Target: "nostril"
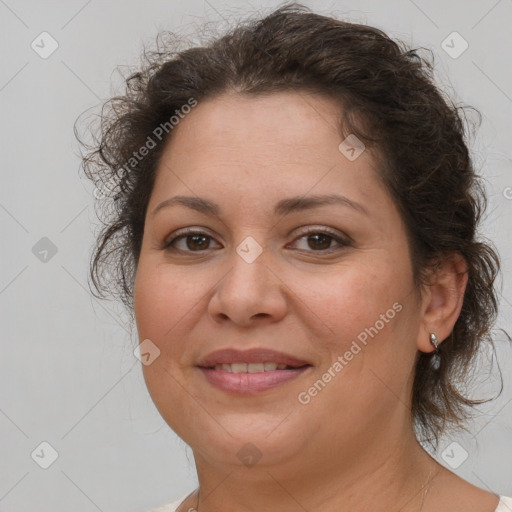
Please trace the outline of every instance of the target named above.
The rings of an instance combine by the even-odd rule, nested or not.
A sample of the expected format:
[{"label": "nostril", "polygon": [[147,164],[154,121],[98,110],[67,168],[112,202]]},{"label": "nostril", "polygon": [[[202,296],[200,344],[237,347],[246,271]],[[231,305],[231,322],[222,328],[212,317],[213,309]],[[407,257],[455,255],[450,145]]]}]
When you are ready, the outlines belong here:
[{"label": "nostril", "polygon": [[267,314],[269,313],[258,313],[252,316],[255,317],[261,317],[265,318],[271,315]]}]

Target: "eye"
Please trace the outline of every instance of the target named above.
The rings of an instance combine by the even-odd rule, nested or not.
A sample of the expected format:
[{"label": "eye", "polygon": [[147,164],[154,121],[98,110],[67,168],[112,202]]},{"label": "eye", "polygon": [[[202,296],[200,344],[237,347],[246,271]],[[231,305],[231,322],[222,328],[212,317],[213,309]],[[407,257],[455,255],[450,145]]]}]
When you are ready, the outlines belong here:
[{"label": "eye", "polygon": [[341,248],[349,245],[348,241],[338,234],[324,228],[321,230],[317,229],[310,229],[294,240],[293,244],[298,245],[297,249],[312,252],[332,252]]},{"label": "eye", "polygon": [[[336,232],[326,229],[311,228],[305,231],[290,244],[297,247],[292,247],[303,251],[312,252],[330,253],[350,245],[349,241]],[[188,228],[177,232],[164,242],[163,249],[186,253],[196,252],[194,253],[202,252],[212,249],[217,249],[222,247],[213,237],[202,231],[192,228]]]},{"label": "eye", "polygon": [[187,229],[176,233],[171,239],[167,239],[164,245],[164,249],[181,251],[182,252],[201,252],[212,248],[211,244],[214,239],[209,235],[200,231],[191,229]]}]

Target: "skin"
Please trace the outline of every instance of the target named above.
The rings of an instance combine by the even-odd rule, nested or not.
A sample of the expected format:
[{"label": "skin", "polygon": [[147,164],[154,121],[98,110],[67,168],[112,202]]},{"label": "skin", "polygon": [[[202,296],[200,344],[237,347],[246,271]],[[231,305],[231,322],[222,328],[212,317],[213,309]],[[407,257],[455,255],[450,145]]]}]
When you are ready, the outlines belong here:
[{"label": "skin", "polygon": [[[329,99],[307,93],[285,92],[251,97],[228,93],[200,102],[174,130],[162,156],[148,207],[134,293],[136,321],[140,340],[149,339],[160,349],[160,356],[143,368],[148,389],[163,418],[193,449],[200,486],[199,511],[323,510],[478,511],[492,512],[498,503],[496,496],[476,488],[439,465],[417,444],[411,424],[409,404],[417,351],[431,352],[429,333],[434,332],[440,341],[448,337],[460,312],[466,281],[464,260],[450,255],[419,296],[414,286],[408,243],[402,219],[387,190],[381,185],[370,149],[351,162],[340,151],[339,119],[336,107]],[[214,349],[266,347],[290,353],[313,364],[301,377],[254,396],[235,396],[211,387],[195,364]],[[364,329],[374,325],[396,303],[402,307],[351,361],[305,406],[296,399],[326,372]],[[331,204],[277,216],[273,205],[285,198],[338,193],[363,206],[366,214],[346,205]],[[174,204],[153,213],[158,204],[176,195],[198,196],[219,204],[218,216]],[[235,250],[248,235],[254,238],[264,250],[253,263],[247,263]],[[236,455],[247,442],[255,446],[262,456],[254,466],[246,467]],[[211,239],[181,239],[165,249],[179,228],[194,227]],[[319,235],[328,227],[348,243],[339,244],[334,238],[311,239],[303,232],[309,228]],[[196,492],[178,509],[182,512],[198,505]]]}]

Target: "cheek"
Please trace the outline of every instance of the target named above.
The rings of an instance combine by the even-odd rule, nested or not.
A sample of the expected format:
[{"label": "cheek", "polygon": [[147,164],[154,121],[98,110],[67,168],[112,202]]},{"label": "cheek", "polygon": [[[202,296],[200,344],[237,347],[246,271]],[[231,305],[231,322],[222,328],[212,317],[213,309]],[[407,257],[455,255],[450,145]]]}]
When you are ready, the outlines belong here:
[{"label": "cheek", "polygon": [[148,338],[157,343],[160,337],[160,333],[168,317],[164,312],[173,310],[173,304],[169,302],[169,297],[161,297],[165,287],[159,277],[159,273],[155,271],[145,263],[143,258],[141,257],[136,275],[134,291],[134,308],[138,331],[140,340]]},{"label": "cheek", "polygon": [[372,417],[377,422],[409,399],[404,394],[413,368],[416,351],[413,341],[414,323],[414,313],[409,296],[411,284],[407,272],[398,264],[394,265],[381,259],[381,263],[370,266],[352,264],[341,270],[333,273],[328,282],[323,278],[308,279],[309,285],[304,281],[300,288],[304,291],[300,300],[307,304],[330,329],[332,335],[318,339],[318,347],[324,354],[320,379],[328,384],[316,393],[318,376],[310,382],[311,387],[301,391],[312,397],[309,411],[324,417],[326,410],[338,410],[351,411],[349,416],[341,416],[333,422],[333,436],[338,428],[349,435],[354,434]]},{"label": "cheek", "polygon": [[[330,399],[340,407],[350,408],[353,415],[361,417],[391,405],[387,400],[393,401],[395,396],[401,395],[413,369],[416,350],[414,340],[415,312],[411,302],[412,273],[407,272],[406,262],[395,262],[379,253],[366,261],[353,261],[331,273],[329,280],[324,276],[317,276],[304,279],[298,289],[302,290],[301,301],[309,306],[329,329],[329,334],[317,339],[317,348],[323,353],[321,371],[336,375],[324,397],[318,400],[317,406],[327,405]],[[332,377],[324,374],[327,380]]]},{"label": "cheek", "polygon": [[180,435],[187,435],[187,427],[182,433],[182,427],[193,423],[193,418],[189,418],[190,412],[190,398],[186,392],[179,366],[179,356],[186,351],[186,339],[180,331],[183,326],[180,320],[190,314],[193,304],[197,303],[197,286],[179,281],[174,273],[163,271],[164,267],[141,256],[136,275],[134,291],[134,309],[139,340],[149,339],[160,349],[160,354],[151,364],[141,366],[147,388],[155,405],[166,422]]},{"label": "cheek", "polygon": [[[330,272],[330,276],[313,274],[296,278],[298,285],[296,289],[301,301],[308,306],[329,329],[335,343],[344,344],[354,338],[360,333],[377,322],[381,326],[381,315],[385,315],[386,319],[394,319],[397,307],[393,308],[393,304],[401,301],[407,286],[404,274],[400,276],[392,266],[387,266],[381,259],[381,264],[370,265],[353,262]],[[386,329],[394,322],[388,321],[386,325]]]},{"label": "cheek", "polygon": [[193,316],[195,307],[200,307],[200,300],[209,287],[182,276],[180,271],[176,268],[172,273],[165,265],[153,263],[141,258],[136,276],[134,294],[134,306],[139,336],[152,339],[156,344],[163,343],[165,337],[170,334],[180,321],[188,316]]}]

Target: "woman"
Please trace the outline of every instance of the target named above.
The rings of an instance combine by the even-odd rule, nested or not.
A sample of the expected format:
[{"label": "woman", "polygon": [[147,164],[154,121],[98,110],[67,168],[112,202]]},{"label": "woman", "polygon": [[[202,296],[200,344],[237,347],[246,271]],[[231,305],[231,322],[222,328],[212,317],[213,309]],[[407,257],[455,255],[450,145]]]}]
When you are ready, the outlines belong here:
[{"label": "woman", "polygon": [[85,172],[100,187],[107,182],[114,195],[103,199],[111,209],[93,258],[92,279],[101,297],[113,284],[135,317],[140,341],[139,354],[151,397],[166,422],[193,450],[200,487],[187,497],[157,511],[369,510],[483,512],[511,510],[512,500],[475,487],[437,463],[418,441],[435,443],[451,424],[460,425],[475,402],[461,394],[464,377],[482,343],[488,342],[497,307],[494,283],[500,265],[492,247],[476,239],[476,229],[486,201],[469,157],[461,113],[435,88],[430,63],[376,29],[317,15],[296,4],[282,7],[265,18],[244,24],[207,46],[174,52],[170,46],[148,55],[148,65],[127,79],[126,96],[114,98],[103,112],[100,142],[85,158]]}]

